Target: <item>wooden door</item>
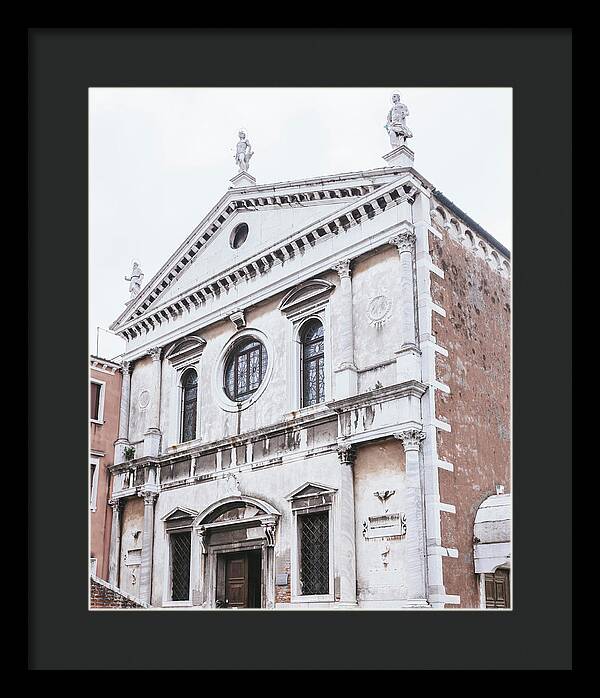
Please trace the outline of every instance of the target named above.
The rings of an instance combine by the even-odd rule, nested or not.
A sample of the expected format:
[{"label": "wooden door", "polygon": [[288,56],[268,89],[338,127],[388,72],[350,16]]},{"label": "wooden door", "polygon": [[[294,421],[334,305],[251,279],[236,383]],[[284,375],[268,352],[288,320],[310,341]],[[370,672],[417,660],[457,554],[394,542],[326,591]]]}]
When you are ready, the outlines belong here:
[{"label": "wooden door", "polygon": [[240,554],[226,557],[225,572],[225,595],[227,607],[236,608],[246,608],[248,605],[248,558],[246,554]]},{"label": "wooden door", "polygon": [[509,574],[508,570],[503,569],[499,569],[490,574],[485,574],[485,582],[486,608],[510,608],[510,595]]}]

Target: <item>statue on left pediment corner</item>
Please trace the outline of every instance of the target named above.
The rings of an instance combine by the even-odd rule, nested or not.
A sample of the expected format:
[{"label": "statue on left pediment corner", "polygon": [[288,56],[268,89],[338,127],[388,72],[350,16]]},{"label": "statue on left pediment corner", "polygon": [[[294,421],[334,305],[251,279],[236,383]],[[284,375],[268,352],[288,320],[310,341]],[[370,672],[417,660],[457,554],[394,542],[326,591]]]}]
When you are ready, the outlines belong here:
[{"label": "statue on left pediment corner", "polygon": [[124,276],[125,280],[130,282],[129,287],[130,296],[130,300],[132,300],[140,293],[144,276],[142,270],[137,261],[133,261],[133,267],[130,277]]}]

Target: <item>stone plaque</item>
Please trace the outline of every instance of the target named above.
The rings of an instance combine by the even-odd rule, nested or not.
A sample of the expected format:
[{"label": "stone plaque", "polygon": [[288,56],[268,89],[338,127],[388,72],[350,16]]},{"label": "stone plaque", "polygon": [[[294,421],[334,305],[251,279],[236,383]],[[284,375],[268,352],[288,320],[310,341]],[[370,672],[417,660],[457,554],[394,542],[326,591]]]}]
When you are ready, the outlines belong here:
[{"label": "stone plaque", "polygon": [[366,539],[385,538],[403,538],[406,534],[406,515],[402,513],[397,513],[387,514],[369,517],[363,523],[363,536]]},{"label": "stone plaque", "polygon": [[287,586],[288,584],[288,580],[289,576],[288,573],[280,573],[276,574],[276,580],[275,582],[277,586]]}]

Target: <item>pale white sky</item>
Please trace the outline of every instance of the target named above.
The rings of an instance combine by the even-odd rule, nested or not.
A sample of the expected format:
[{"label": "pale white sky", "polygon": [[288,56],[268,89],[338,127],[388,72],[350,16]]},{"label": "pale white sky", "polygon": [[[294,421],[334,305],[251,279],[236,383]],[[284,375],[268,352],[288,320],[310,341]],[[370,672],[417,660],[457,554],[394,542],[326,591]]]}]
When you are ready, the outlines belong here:
[{"label": "pale white sky", "polygon": [[[233,159],[238,129],[245,128],[255,154],[249,170],[260,184],[385,166],[382,155],[392,149],[384,126],[392,92],[399,91],[410,112],[407,124],[414,134],[407,144],[415,153],[415,168],[458,206],[508,248],[512,248],[512,90],[508,88],[391,88],[94,88],[89,91],[89,138],[90,352],[96,353],[96,327],[107,328],[120,314],[129,295],[124,275],[129,275],[134,257],[140,262],[146,284],[227,189],[237,169]],[[98,354],[109,359],[123,351],[124,341],[101,330]]]}]

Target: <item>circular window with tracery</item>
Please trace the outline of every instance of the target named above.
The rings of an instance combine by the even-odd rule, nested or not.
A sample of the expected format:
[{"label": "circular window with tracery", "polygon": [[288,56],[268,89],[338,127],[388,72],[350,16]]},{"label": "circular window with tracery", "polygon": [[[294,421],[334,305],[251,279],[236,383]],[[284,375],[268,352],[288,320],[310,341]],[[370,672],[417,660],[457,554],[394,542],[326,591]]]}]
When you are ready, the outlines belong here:
[{"label": "circular window with tracery", "polygon": [[239,248],[246,240],[248,235],[249,229],[247,223],[240,223],[234,228],[231,238],[231,246],[235,249]]},{"label": "circular window with tracery", "polygon": [[268,357],[266,349],[262,343],[253,337],[241,340],[233,346],[225,364],[224,386],[226,395],[235,402],[240,402],[249,398],[258,390],[266,375],[268,364]]}]

